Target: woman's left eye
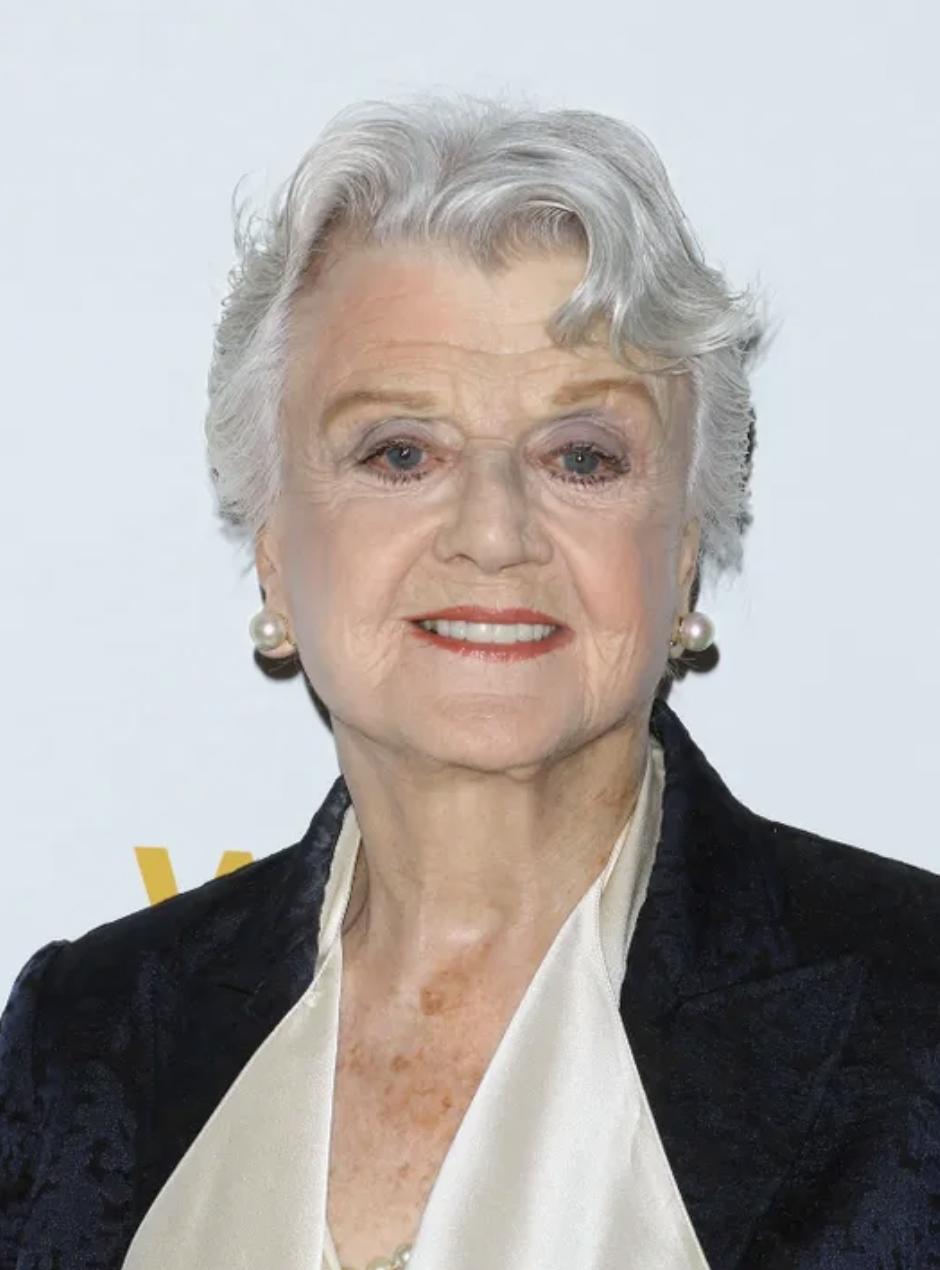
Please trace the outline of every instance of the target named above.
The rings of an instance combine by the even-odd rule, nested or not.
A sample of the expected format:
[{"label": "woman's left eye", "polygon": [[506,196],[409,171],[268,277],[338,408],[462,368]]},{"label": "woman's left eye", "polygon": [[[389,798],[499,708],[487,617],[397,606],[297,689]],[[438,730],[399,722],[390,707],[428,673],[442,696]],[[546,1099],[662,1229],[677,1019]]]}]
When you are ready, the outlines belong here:
[{"label": "woman's left eye", "polygon": [[595,444],[573,442],[554,452],[556,456],[564,460],[568,466],[562,474],[553,474],[558,479],[579,484],[592,484],[608,482],[626,474],[630,469],[630,464],[625,458],[611,454]]}]

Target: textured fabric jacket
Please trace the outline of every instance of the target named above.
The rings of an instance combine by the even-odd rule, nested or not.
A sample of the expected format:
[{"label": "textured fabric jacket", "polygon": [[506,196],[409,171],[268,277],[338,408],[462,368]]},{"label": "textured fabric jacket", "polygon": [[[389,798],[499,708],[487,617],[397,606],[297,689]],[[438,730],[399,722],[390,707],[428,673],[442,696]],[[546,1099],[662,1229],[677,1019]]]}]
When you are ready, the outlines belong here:
[{"label": "textured fabric jacket", "polygon": [[[940,878],[764,820],[735,801],[667,706],[658,704],[652,725],[664,748],[666,773],[661,842],[629,956],[620,1009],[669,1160],[709,1263],[716,1270],[908,1270],[940,1266]],[[136,1227],[155,1196],[245,1063],[310,982],[315,964],[318,917],[332,852],[350,796],[340,778],[300,843],[169,901],[35,953],[16,981],[0,1030],[0,1267],[4,1270],[118,1270]]]}]

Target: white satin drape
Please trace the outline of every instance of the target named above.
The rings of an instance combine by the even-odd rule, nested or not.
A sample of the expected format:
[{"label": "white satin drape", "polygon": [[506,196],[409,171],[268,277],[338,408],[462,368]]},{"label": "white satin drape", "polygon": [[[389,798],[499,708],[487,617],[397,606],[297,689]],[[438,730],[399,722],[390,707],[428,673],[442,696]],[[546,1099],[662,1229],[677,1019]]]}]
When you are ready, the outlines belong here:
[{"label": "white satin drape", "polygon": [[[665,1156],[618,1010],[628,949],[658,841],[663,776],[661,751],[654,745],[635,814],[614,845],[607,866],[567,919],[534,976],[478,1088],[434,1184],[415,1242],[409,1270],[538,1270],[566,1267],[588,1270],[708,1270]],[[330,1131],[342,971],[341,932],[360,843],[354,811],[349,808],[337,843],[321,912],[319,954],[312,984],[245,1066],[157,1197],[132,1242],[123,1270],[340,1270],[326,1224]]]}]

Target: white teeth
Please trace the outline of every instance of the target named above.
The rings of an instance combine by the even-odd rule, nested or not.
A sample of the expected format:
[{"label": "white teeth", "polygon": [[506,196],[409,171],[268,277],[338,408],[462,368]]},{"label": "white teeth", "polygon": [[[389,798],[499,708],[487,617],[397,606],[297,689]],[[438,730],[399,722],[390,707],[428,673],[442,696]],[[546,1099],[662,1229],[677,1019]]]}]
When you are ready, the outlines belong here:
[{"label": "white teeth", "polygon": [[429,620],[418,623],[422,628],[446,638],[478,643],[512,644],[519,642],[531,642],[544,639],[558,629],[555,625],[472,623],[455,621]]}]

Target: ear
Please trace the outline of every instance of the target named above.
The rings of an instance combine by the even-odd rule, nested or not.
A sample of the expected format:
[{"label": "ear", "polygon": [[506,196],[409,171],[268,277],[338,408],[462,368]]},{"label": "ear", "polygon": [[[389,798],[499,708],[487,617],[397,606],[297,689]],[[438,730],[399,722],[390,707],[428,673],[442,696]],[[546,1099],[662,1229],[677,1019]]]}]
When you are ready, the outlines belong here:
[{"label": "ear", "polygon": [[686,525],[680,545],[678,564],[679,565],[677,582],[680,613],[688,612],[691,606],[693,589],[698,575],[699,557],[701,541],[701,528],[698,521],[692,521]]},{"label": "ear", "polygon": [[[284,619],[290,634],[291,626],[280,566],[280,551],[275,531],[269,524],[257,534],[255,542],[255,556],[256,570],[264,601],[265,610]],[[289,633],[288,639],[272,651],[265,650],[263,655],[268,658],[279,659],[291,656],[296,650]]]}]

